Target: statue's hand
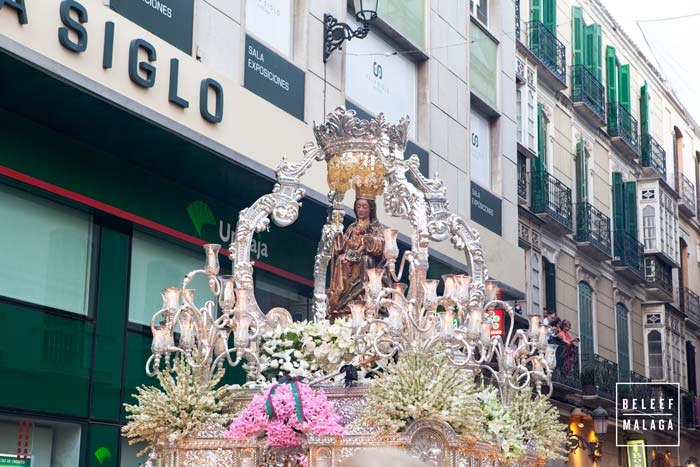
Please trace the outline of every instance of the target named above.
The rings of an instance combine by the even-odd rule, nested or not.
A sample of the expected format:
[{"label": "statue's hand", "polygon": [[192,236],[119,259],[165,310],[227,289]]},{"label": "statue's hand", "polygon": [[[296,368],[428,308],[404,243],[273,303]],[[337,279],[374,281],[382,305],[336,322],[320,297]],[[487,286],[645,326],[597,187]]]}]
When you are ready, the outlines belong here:
[{"label": "statue's hand", "polygon": [[345,245],[345,240],[343,237],[342,233],[338,232],[338,234],[337,232],[333,241],[333,247],[334,251],[339,252],[343,250]]}]

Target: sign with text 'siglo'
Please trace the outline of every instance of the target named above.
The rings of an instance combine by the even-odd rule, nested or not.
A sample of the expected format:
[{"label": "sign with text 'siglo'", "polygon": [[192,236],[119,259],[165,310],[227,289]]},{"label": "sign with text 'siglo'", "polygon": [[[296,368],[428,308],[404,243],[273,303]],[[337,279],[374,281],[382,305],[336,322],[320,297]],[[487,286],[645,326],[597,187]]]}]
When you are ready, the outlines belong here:
[{"label": "sign with text 'siglo'", "polygon": [[250,36],[246,35],[244,62],[244,87],[270,102],[298,119],[304,120],[305,75],[303,71],[290,63]]},{"label": "sign with text 'siglo'", "polygon": [[110,0],[110,7],[122,15],[190,55],[192,51],[193,21],[194,0]]},{"label": "sign with text 'siglo'", "polygon": [[470,188],[471,200],[471,219],[495,233],[501,236],[502,228],[502,200],[480,186],[472,180]]}]

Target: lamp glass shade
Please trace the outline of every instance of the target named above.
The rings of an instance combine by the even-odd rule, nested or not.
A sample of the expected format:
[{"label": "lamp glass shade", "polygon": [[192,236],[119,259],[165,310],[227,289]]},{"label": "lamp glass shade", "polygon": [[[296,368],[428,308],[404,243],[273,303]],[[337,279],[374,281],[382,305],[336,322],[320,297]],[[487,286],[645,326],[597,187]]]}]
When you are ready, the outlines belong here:
[{"label": "lamp glass shade", "polygon": [[377,16],[378,0],[354,0],[354,6],[356,18],[359,22],[364,23],[371,22]]},{"label": "lamp glass shade", "polygon": [[594,432],[599,436],[607,434],[607,423],[608,413],[603,407],[599,407],[592,412]]}]

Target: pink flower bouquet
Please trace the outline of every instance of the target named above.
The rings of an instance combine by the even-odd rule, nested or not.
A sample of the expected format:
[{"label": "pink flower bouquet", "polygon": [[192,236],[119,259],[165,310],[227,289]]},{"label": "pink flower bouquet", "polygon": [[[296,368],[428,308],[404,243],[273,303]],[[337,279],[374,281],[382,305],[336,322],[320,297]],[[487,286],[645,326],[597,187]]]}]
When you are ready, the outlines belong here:
[{"label": "pink flower bouquet", "polygon": [[340,422],[340,418],[324,393],[320,390],[316,391],[306,384],[298,382],[289,381],[283,384],[274,384],[266,389],[263,394],[256,395],[242,413],[234,419],[225,436],[229,438],[242,439],[263,432],[267,435],[268,446],[285,448],[302,446],[302,434],[311,433],[321,436],[326,435],[343,435],[343,428]]}]

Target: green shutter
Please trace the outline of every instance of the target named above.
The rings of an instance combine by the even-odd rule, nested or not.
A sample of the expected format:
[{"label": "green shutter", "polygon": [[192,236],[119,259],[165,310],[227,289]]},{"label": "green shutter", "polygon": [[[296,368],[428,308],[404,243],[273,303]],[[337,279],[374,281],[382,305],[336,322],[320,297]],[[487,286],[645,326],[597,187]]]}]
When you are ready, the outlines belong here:
[{"label": "green shutter", "polygon": [[649,132],[648,126],[649,120],[648,90],[646,80],[640,89],[640,120],[642,143],[641,141],[642,155],[642,160],[644,165],[648,165],[650,161],[650,152],[648,136]]},{"label": "green shutter", "polygon": [[537,171],[542,172],[545,168],[544,160],[545,158],[545,143],[546,145],[544,134],[544,121],[542,105],[539,102],[537,105],[537,121],[538,147],[538,151],[537,158],[533,159],[532,163],[533,167],[533,171]]},{"label": "green shutter", "polygon": [[584,64],[584,29],[585,25],[583,19],[582,8],[577,6],[572,6],[572,38],[573,66]]},{"label": "green shutter", "polygon": [[579,327],[580,349],[582,355],[594,355],[593,325],[592,304],[593,292],[589,284],[585,282],[580,282],[578,287],[579,303]]},{"label": "green shutter", "polygon": [[624,182],[624,213],[626,232],[633,238],[637,240],[638,236],[637,199],[636,181]]},{"label": "green shutter", "polygon": [[591,50],[588,52],[591,57],[591,71],[598,81],[602,81],[602,26],[597,24],[586,27],[586,32],[588,35],[590,29],[591,43]]},{"label": "green shutter", "polygon": [[615,47],[607,46],[606,51],[606,82],[607,90],[608,112],[608,132],[611,134],[615,134],[618,129],[617,106],[616,108],[617,98],[617,76],[616,53]]},{"label": "green shutter", "polygon": [[550,261],[544,260],[545,278],[545,305],[548,311],[556,311],[556,269],[555,264],[548,262]]},{"label": "green shutter", "polygon": [[587,161],[585,151],[585,146],[582,140],[577,143],[576,150],[576,182],[577,192],[576,197],[577,203],[582,203],[587,201]]},{"label": "green shutter", "polygon": [[621,172],[612,172],[612,198],[613,212],[614,250],[614,257],[621,257],[624,253],[624,242],[622,233],[625,229],[624,212],[624,198],[622,176]]},{"label": "green shutter", "polygon": [[552,34],[556,36],[557,32],[556,11],[556,0],[544,0],[542,16],[543,16],[543,21],[545,28],[549,30]]},{"label": "green shutter", "polygon": [[530,21],[535,22],[542,22],[542,0],[530,0]]},{"label": "green shutter", "polygon": [[630,109],[630,65],[626,64],[619,67],[618,74],[619,74],[618,83],[618,93],[620,105],[629,111]]},{"label": "green shutter", "polygon": [[616,304],[617,338],[618,366],[619,377],[618,378],[619,381],[629,381],[630,371],[628,324],[628,313],[626,308],[621,303]]}]

